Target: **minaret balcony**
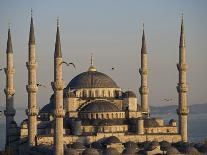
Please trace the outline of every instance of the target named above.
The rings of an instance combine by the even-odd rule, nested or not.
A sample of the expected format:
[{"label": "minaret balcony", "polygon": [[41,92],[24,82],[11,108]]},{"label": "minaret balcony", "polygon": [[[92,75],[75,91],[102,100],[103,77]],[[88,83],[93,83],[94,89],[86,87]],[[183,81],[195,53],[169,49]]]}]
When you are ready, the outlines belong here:
[{"label": "minaret balcony", "polygon": [[189,109],[188,108],[184,108],[182,109],[176,109],[178,115],[188,115],[189,113]]},{"label": "minaret balcony", "polygon": [[187,86],[184,84],[180,84],[182,85],[178,84],[177,89],[178,92],[186,93],[188,90]]},{"label": "minaret balcony", "polygon": [[64,83],[62,79],[61,81],[59,81],[51,82],[51,87],[52,85],[53,90],[63,90],[64,88]]},{"label": "minaret balcony", "polygon": [[177,64],[177,69],[180,71],[187,71],[187,64]]},{"label": "minaret balcony", "polygon": [[14,74],[15,73],[15,69],[13,67],[11,68],[4,68],[5,74],[8,74],[6,75],[10,74]]},{"label": "minaret balcony", "polygon": [[55,109],[54,112],[54,116],[57,118],[63,118],[65,115],[65,111],[62,109]]},{"label": "minaret balcony", "polygon": [[38,88],[37,85],[26,85],[26,88],[27,92],[33,92],[33,93],[37,92]]},{"label": "minaret balcony", "polygon": [[38,109],[37,108],[34,108],[30,109],[26,109],[25,111],[27,116],[34,116],[38,115]]},{"label": "minaret balcony", "polygon": [[8,110],[4,110],[4,115],[7,116],[15,116],[16,110],[14,109],[6,109]]},{"label": "minaret balcony", "polygon": [[26,65],[27,69],[36,69],[37,67],[37,63],[35,62],[36,63],[32,62],[26,62]]},{"label": "minaret balcony", "polygon": [[140,68],[139,71],[140,75],[143,75],[144,73],[144,75],[148,74],[148,70],[146,69]]},{"label": "minaret balcony", "polygon": [[15,89],[13,88],[5,88],[4,91],[6,95],[13,96],[15,93]]},{"label": "minaret balcony", "polygon": [[139,90],[140,94],[148,94],[149,90],[148,87],[142,86],[144,87],[141,86]]}]

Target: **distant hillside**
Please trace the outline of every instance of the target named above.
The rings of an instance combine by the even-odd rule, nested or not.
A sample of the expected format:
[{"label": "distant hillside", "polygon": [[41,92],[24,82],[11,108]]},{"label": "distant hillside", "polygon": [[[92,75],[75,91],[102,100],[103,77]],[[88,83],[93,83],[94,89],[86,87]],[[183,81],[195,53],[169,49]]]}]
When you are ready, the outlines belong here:
[{"label": "distant hillside", "polygon": [[[150,106],[151,113],[154,114],[176,114],[176,110],[178,106],[176,105],[172,105],[168,106]],[[207,114],[207,103],[202,103],[204,104],[199,104],[191,105],[189,106],[190,114]]]}]

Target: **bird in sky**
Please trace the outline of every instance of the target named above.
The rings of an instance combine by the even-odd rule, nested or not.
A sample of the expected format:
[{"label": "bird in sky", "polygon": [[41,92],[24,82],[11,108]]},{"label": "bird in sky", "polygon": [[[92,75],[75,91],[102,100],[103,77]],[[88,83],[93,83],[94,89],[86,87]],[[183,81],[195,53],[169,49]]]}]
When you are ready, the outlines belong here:
[{"label": "bird in sky", "polygon": [[165,98],[161,100],[168,102],[173,101],[173,99],[171,98]]},{"label": "bird in sky", "polygon": [[76,68],[75,64],[71,62],[69,63],[68,63],[64,61],[63,60],[62,64],[66,64],[66,66],[68,66],[72,65],[74,68],[75,70]]},{"label": "bird in sky", "polygon": [[0,71],[4,70],[2,69],[4,68],[0,68]]},{"label": "bird in sky", "polygon": [[37,87],[42,87],[46,88],[46,86],[40,83],[37,83]]},{"label": "bird in sky", "polygon": [[112,66],[111,70],[115,70],[117,68],[113,67]]}]

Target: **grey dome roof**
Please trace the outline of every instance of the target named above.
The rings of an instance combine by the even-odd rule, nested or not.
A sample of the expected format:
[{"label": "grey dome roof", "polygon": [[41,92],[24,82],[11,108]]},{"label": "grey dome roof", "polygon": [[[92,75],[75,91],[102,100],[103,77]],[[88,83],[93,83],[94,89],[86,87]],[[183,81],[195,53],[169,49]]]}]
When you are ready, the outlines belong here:
[{"label": "grey dome roof", "polygon": [[88,71],[80,74],[73,78],[69,83],[67,87],[67,89],[72,89],[89,88],[118,88],[117,84],[108,76],[106,74],[96,71]]},{"label": "grey dome roof", "polygon": [[121,143],[121,141],[119,140],[120,139],[115,136],[111,136],[107,138],[104,142],[104,144],[109,145],[113,143]]},{"label": "grey dome roof", "polygon": [[174,147],[170,147],[167,151],[167,153],[165,154],[169,155],[173,155],[180,154],[180,152]]},{"label": "grey dome roof", "polygon": [[136,155],[138,151],[136,148],[135,148],[127,147],[129,148],[125,148],[122,153],[124,155]]},{"label": "grey dome roof", "polygon": [[120,153],[116,150],[118,149],[112,148],[108,148],[104,150],[102,154],[105,155],[120,155]]},{"label": "grey dome roof", "polygon": [[85,146],[80,142],[74,142],[71,146],[71,148],[78,149],[85,149]]},{"label": "grey dome roof", "polygon": [[82,112],[115,112],[120,111],[118,107],[112,103],[106,100],[96,100],[88,104],[81,109]]},{"label": "grey dome roof", "polygon": [[79,154],[75,149],[71,148],[67,148],[66,150],[65,148],[65,152],[64,155],[79,155]]},{"label": "grey dome roof", "polygon": [[84,150],[82,154],[85,155],[99,155],[99,153],[96,149],[92,148],[88,148]]}]

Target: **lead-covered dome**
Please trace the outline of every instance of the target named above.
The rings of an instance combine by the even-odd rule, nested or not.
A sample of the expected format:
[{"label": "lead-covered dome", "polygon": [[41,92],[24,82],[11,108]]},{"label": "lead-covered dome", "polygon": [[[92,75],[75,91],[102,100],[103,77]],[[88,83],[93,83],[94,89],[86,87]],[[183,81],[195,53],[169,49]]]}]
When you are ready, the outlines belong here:
[{"label": "lead-covered dome", "polygon": [[104,100],[96,100],[88,104],[81,109],[82,112],[116,112],[120,111],[118,107],[114,104],[108,101]]},{"label": "lead-covered dome", "polygon": [[108,76],[106,74],[99,72],[95,70],[89,70],[86,72],[84,72],[78,75],[71,80],[68,85],[67,88],[73,89],[90,88],[118,88],[117,84]]}]

